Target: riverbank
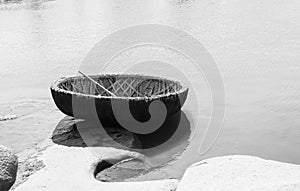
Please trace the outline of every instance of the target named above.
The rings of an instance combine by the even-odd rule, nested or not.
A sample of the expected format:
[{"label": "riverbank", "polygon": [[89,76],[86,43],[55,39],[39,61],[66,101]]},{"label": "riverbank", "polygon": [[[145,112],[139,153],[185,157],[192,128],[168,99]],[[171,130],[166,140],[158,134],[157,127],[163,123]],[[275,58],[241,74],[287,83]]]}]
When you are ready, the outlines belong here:
[{"label": "riverbank", "polygon": [[[19,162],[18,176],[16,182],[13,187],[13,190],[46,190],[46,191],[54,189],[49,185],[57,184],[57,177],[63,177],[65,181],[73,181],[69,174],[74,174],[76,180],[76,169],[79,168],[86,173],[86,183],[93,182],[92,186],[107,189],[107,185],[96,179],[93,173],[93,164],[101,158],[118,157],[116,158],[121,159],[127,151],[120,151],[114,148],[99,148],[97,153],[106,153],[106,155],[95,155],[92,153],[93,149],[86,148],[82,148],[83,141],[79,139],[79,135],[72,134],[68,134],[72,120],[68,120],[54,105],[52,100],[48,99],[38,99],[34,101],[27,99],[0,105],[5,109],[17,115],[16,119],[1,122],[0,136],[3,143],[14,150],[18,154]],[[158,186],[152,188],[161,188],[166,190],[175,189],[178,185],[178,190],[185,190],[185,185],[195,185],[196,191],[199,187],[212,188],[216,188],[205,182],[220,182],[216,186],[224,187],[223,182],[227,182],[225,185],[229,188],[233,188],[231,184],[237,185],[241,182],[247,181],[252,186],[258,177],[262,177],[267,175],[266,182],[273,187],[265,188],[263,183],[259,182],[262,187],[255,187],[255,189],[269,190],[275,188],[295,190],[299,189],[297,178],[300,179],[299,172],[299,165],[270,161],[253,157],[229,156],[227,157],[221,157],[204,160],[185,172],[182,181],[178,179],[170,179],[170,174],[163,174],[164,170],[151,172],[142,178],[130,178],[132,172],[129,173],[127,182],[137,180],[141,181],[147,178],[154,180],[152,176],[159,175],[161,180],[150,181],[150,185],[155,184]],[[55,165],[55,172],[60,171],[61,175],[54,174],[50,175],[48,171],[54,168]],[[145,190],[150,186],[141,182],[133,185],[143,185]],[[125,140],[130,145],[132,137],[127,136]],[[54,136],[56,142],[62,145],[57,145],[49,138]],[[59,185],[68,187],[66,183],[62,181]],[[212,164],[207,167],[200,164]],[[73,167],[69,165],[63,163],[72,163]],[[10,135],[11,140],[4,136]],[[30,132],[27,128],[35,130]],[[246,173],[242,173],[249,167]],[[263,167],[270,167],[267,170]],[[6,109],[11,107],[11,111]],[[221,168],[216,169],[217,165]],[[68,174],[64,174],[67,170]],[[71,186],[68,188],[75,188]]]},{"label": "riverbank", "polygon": [[51,140],[45,140],[42,144],[23,152],[24,155],[20,162],[21,174],[18,175],[18,179],[13,188],[14,191],[54,191],[63,189],[64,191],[73,190],[114,190],[118,191],[121,189],[150,191],[151,190],[171,191],[172,190],[182,191],[191,190],[229,190],[266,191],[281,190],[298,191],[300,187],[300,165],[298,165],[262,159],[254,156],[237,155],[218,157],[204,160],[194,164],[187,169],[182,180],[172,179],[167,179],[151,181],[133,182],[115,182],[107,183],[96,180],[94,172],[102,161],[121,161],[133,158],[143,160],[143,156],[141,154],[113,148],[86,148],[70,147],[53,144]]},{"label": "riverbank", "polygon": [[[71,147],[53,144],[52,140],[45,140],[42,144],[38,145],[34,148],[29,149],[23,152],[24,155],[21,160],[19,169],[23,175],[19,174],[16,182],[13,188],[16,191],[51,191],[63,189],[65,191],[70,190],[118,190],[122,189],[135,190],[158,190],[165,191],[174,190],[177,186],[178,181],[174,179],[172,180],[161,180],[141,182],[130,182],[106,183],[96,180],[94,173],[96,171],[97,165],[104,161],[114,163],[132,158],[136,159],[143,160],[143,155],[133,152],[112,148],[99,147],[95,148]],[[97,149],[97,154],[93,153]]]}]

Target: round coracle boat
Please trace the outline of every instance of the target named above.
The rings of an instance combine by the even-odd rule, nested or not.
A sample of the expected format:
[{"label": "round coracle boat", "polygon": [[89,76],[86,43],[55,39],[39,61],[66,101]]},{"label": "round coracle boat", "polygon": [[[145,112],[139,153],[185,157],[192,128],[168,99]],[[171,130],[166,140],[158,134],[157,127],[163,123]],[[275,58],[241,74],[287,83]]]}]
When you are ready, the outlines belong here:
[{"label": "round coracle boat", "polygon": [[[167,117],[168,117],[180,111],[187,97],[188,92],[188,88],[179,82],[163,78],[153,76],[122,74],[104,74],[102,75],[94,75],[88,76],[86,75],[63,78],[53,83],[50,88],[52,96],[57,107],[65,114],[77,118],[85,119],[97,117],[101,120],[101,123],[108,124],[118,123],[115,116],[118,112],[118,118],[128,119],[128,110],[136,121],[144,122],[149,120],[154,113],[159,117],[158,113],[165,112]],[[159,100],[161,105],[154,103],[151,112],[151,104]],[[161,106],[163,102],[164,107]]]}]

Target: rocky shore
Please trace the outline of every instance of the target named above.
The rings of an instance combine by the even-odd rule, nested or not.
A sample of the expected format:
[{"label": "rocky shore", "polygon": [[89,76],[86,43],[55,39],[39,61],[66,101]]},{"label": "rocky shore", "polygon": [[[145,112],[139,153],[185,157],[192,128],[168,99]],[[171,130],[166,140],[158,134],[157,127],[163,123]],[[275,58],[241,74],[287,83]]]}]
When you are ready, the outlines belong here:
[{"label": "rocky shore", "polygon": [[[18,153],[18,163],[15,155],[8,149],[2,147],[0,154],[1,159],[0,178],[1,191],[5,191],[9,189],[17,191],[35,191],[102,190],[145,190],[143,191],[158,190],[166,191],[175,190],[179,191],[208,190],[265,190],[269,191],[273,190],[294,191],[300,190],[300,166],[298,165],[267,160],[252,156],[226,156],[207,159],[194,164],[187,169],[181,180],[164,178],[159,178],[159,180],[152,180],[135,182],[137,176],[143,174],[147,175],[155,173],[144,161],[143,155],[138,153],[120,149],[115,144],[116,142],[121,143],[129,148],[140,144],[137,138],[131,134],[125,133],[115,129],[110,129],[108,132],[114,141],[107,140],[103,137],[101,141],[95,139],[90,139],[96,143],[93,147],[88,147],[85,143],[74,125],[77,122],[71,118],[65,117],[57,124],[55,129],[50,129],[51,139],[47,139],[36,144]],[[16,169],[18,165],[18,172],[16,177]]]},{"label": "rocky shore", "polygon": [[133,152],[114,148],[104,147],[97,147],[93,148],[83,147],[71,147],[54,144],[51,140],[47,140],[33,148],[29,149],[24,153],[27,157],[20,157],[19,175],[15,184],[12,190],[19,191],[53,191],[62,190],[66,191],[81,190],[117,190],[141,190],[148,191],[153,190],[168,191],[175,190],[179,191],[220,190],[255,190],[259,191],[264,190],[269,191],[274,190],[295,191],[300,190],[300,166],[297,165],[262,159],[257,157],[236,155],[219,157],[204,160],[194,164],[187,169],[182,180],[170,179],[139,182],[106,182],[97,180],[95,172],[103,170],[104,171],[121,161],[136,160],[143,161],[143,155]]},{"label": "rocky shore", "polygon": [[[62,190],[66,191],[70,190],[123,190],[163,190],[167,191],[176,189],[179,180],[164,180],[140,182],[122,182],[108,183],[97,180],[94,173],[98,165],[105,161],[113,164],[119,161],[123,161],[131,158],[143,160],[143,156],[137,153],[113,148],[107,148],[101,147],[92,149],[85,147],[69,147],[61,145],[56,145],[47,146],[46,150],[42,151],[42,155],[37,159],[42,161],[45,167],[37,171],[32,175],[22,184],[21,184],[14,189],[16,191],[52,191]],[[36,167],[40,168],[40,164]]]}]

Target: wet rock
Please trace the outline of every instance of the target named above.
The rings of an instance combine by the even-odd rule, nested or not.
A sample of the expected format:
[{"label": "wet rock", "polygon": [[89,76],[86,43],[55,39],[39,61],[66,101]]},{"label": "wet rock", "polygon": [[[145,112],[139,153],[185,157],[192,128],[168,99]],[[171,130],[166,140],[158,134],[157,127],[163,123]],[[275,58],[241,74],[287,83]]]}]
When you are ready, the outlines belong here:
[{"label": "wet rock", "polygon": [[[110,127],[111,128],[107,128],[106,131],[109,136],[104,137],[103,140],[103,146],[112,146],[116,145],[116,143],[126,147],[128,148],[132,148],[137,149],[141,148],[141,143],[138,137],[132,133],[128,131],[123,130],[118,128]],[[98,146],[100,146],[99,144]]]},{"label": "wet rock", "polygon": [[76,120],[70,117],[64,117],[58,124],[52,135],[52,139],[54,143],[67,146],[87,147],[87,146],[91,147],[106,146],[118,148],[121,146],[129,148],[140,148],[141,144],[137,136],[130,132],[124,130],[120,128],[112,127],[106,127],[105,130],[100,127],[95,127],[95,123],[87,121],[80,120]]},{"label": "wet rock", "polygon": [[130,178],[137,177],[147,172],[152,168],[144,162],[140,160],[132,159],[133,160],[128,160],[122,161],[119,163],[113,164],[112,163],[110,167],[104,169],[97,173],[96,178],[97,180],[105,182],[118,182],[123,181]]},{"label": "wet rock", "polygon": [[11,188],[14,183],[16,179],[18,163],[16,154],[13,154],[11,150],[5,147],[0,145],[0,190],[3,191],[7,191]]},{"label": "wet rock", "polygon": [[69,146],[86,147],[86,145],[77,129],[76,124],[76,120],[70,117],[66,117],[60,121],[57,126],[52,135],[52,139],[54,143],[62,145]]},{"label": "wet rock", "polygon": [[10,115],[0,116],[0,121],[4,121],[16,119],[17,117],[17,115],[12,114]]},{"label": "wet rock", "polygon": [[242,156],[238,155],[236,156],[228,156],[212,158],[196,163],[187,169],[176,191],[202,191],[200,190],[211,191],[219,190],[228,191],[236,190],[247,191],[290,191],[295,191],[300,189],[300,165],[291,164],[268,160],[265,160],[257,157],[249,156]]},{"label": "wet rock", "polygon": [[36,172],[40,170],[45,167],[45,166],[41,160],[35,159],[28,159],[24,165],[23,169],[22,178],[25,179],[27,178]]}]

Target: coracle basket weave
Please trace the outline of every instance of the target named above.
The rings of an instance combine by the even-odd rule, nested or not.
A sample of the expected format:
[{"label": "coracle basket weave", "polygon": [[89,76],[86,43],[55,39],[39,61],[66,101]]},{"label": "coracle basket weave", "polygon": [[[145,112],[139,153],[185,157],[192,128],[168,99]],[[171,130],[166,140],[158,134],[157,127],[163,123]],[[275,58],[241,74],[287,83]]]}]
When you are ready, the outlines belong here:
[{"label": "coracle basket weave", "polygon": [[[82,76],[78,76],[63,78],[53,83],[50,88],[52,96],[57,107],[65,114],[73,117],[86,119],[96,117],[100,118],[103,123],[111,124],[116,122],[111,106],[111,100],[117,100],[129,104],[130,110],[135,119],[142,122],[146,121],[150,118],[148,109],[151,102],[158,100],[162,101],[166,107],[167,111],[167,116],[174,114],[180,110],[186,99],[188,92],[188,88],[179,82],[159,77],[131,74],[105,74],[101,75]],[[76,112],[72,110],[76,108]]]}]

